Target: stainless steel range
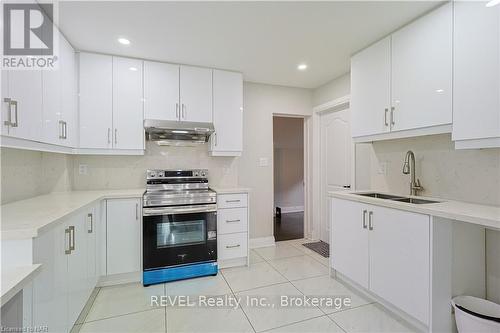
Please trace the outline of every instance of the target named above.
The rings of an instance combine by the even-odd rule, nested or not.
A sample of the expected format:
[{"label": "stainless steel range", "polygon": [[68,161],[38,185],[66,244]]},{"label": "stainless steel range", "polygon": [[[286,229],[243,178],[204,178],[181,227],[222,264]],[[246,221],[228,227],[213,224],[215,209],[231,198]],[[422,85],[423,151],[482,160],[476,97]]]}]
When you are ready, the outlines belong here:
[{"label": "stainless steel range", "polygon": [[208,179],[208,171],[203,169],[195,170],[147,170],[146,185],[146,191],[143,197],[143,284],[147,285],[200,276],[217,275],[217,216],[216,193],[209,188]]}]

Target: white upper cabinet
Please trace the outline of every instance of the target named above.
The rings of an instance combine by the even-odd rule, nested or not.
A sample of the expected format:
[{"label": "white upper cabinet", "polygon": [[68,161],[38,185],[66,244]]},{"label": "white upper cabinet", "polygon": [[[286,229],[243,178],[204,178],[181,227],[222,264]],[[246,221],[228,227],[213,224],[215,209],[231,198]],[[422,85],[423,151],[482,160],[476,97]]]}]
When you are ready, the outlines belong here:
[{"label": "white upper cabinet", "polygon": [[434,11],[353,56],[351,62],[351,85],[352,135],[360,142],[450,132],[452,120],[452,6],[450,3],[440,7]]},{"label": "white upper cabinet", "polygon": [[42,141],[53,144],[60,144],[60,142],[64,136],[64,127],[62,119],[62,104],[61,65],[58,69],[52,70],[42,71],[42,78],[43,102],[43,126],[42,130],[43,134]]},{"label": "white upper cabinet", "polygon": [[113,148],[118,149],[144,149],[143,110],[143,87],[142,83],[143,73],[143,64],[142,60],[117,57],[113,57]]},{"label": "white upper cabinet", "polygon": [[213,120],[215,129],[215,133],[211,136],[210,149],[211,156],[237,156],[241,155],[243,143],[242,140],[243,114],[243,81],[242,74],[238,73],[218,70],[213,70]]},{"label": "white upper cabinet", "polygon": [[194,122],[212,122],[212,69],[186,66],[180,66],[180,120]]},{"label": "white upper cabinet", "polygon": [[178,120],[180,115],[179,94],[179,65],[175,65],[156,62],[144,61],[144,99],[145,97],[144,111],[145,119],[168,120]]},{"label": "white upper cabinet", "polygon": [[76,55],[73,48],[64,37],[61,36],[59,47],[60,49],[61,90],[62,92],[61,101],[62,119],[64,122],[63,134],[64,146],[75,147],[78,145],[78,79],[78,68],[76,59]]},{"label": "white upper cabinet", "polygon": [[[8,132],[8,136],[36,141],[41,141],[42,135],[42,75],[40,70],[2,70],[2,76],[5,76],[5,80],[6,86],[3,90],[5,94],[3,102],[5,108],[1,109],[5,112],[2,119],[10,124],[7,127],[2,133]],[[11,103],[5,102],[5,97],[9,99]]]},{"label": "white upper cabinet", "polygon": [[352,136],[357,137],[384,133],[390,130],[389,118],[390,100],[390,76],[391,64],[390,60],[391,52],[391,37],[387,37],[355,55],[351,58],[351,100],[350,105],[352,112]]},{"label": "white upper cabinet", "polygon": [[456,148],[477,148],[500,147],[500,6],[486,7],[484,2],[461,2],[455,2],[454,13],[454,71],[453,138]]},{"label": "white upper cabinet", "polygon": [[433,126],[451,124],[452,120],[452,4],[448,3],[393,34],[392,39],[392,99],[393,115],[392,130],[396,131],[421,128]]},{"label": "white upper cabinet", "polygon": [[80,105],[80,148],[93,148],[95,149],[112,147],[112,56],[87,53],[80,53],[80,69],[79,73],[80,83],[79,91]]}]

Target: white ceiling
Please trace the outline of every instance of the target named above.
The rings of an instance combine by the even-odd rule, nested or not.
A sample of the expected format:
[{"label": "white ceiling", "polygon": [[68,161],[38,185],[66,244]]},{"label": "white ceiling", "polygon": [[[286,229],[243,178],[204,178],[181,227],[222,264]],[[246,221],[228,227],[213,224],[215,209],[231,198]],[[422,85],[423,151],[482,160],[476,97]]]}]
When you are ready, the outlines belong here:
[{"label": "white ceiling", "polygon": [[[178,2],[59,2],[59,27],[77,49],[179,63],[242,71],[247,81],[308,88],[314,88],[349,71],[349,61],[350,55],[388,34],[392,31],[435,7],[438,2],[413,1],[393,2]],[[118,37],[125,37],[131,40],[131,45],[124,46],[116,42]],[[297,70],[297,64],[306,62],[309,67],[304,73]]]}]

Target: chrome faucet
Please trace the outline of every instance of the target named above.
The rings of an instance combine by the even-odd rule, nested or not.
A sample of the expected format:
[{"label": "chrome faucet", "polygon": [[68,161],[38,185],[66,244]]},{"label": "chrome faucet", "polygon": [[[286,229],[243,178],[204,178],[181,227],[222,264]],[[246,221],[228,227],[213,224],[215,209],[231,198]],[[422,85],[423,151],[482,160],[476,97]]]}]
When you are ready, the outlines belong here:
[{"label": "chrome faucet", "polygon": [[410,174],[410,195],[414,195],[414,196],[418,195],[418,191],[422,191],[424,189],[423,188],[420,183],[420,179],[416,179],[415,160],[415,156],[414,154],[411,150],[406,153],[406,154],[403,167],[403,174]]}]

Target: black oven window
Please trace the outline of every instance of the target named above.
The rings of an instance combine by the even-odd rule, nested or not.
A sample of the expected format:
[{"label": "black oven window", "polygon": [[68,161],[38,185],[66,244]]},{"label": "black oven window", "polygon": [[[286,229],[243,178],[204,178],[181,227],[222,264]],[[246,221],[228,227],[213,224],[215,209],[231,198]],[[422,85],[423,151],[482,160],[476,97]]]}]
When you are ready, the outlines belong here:
[{"label": "black oven window", "polygon": [[205,243],[206,239],[205,220],[196,220],[194,221],[172,222],[159,223],[156,225],[157,229],[157,248],[162,248],[183,245],[193,245],[203,243]]}]

